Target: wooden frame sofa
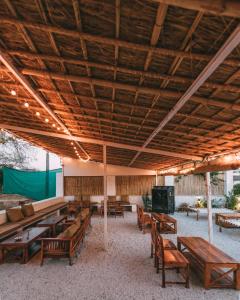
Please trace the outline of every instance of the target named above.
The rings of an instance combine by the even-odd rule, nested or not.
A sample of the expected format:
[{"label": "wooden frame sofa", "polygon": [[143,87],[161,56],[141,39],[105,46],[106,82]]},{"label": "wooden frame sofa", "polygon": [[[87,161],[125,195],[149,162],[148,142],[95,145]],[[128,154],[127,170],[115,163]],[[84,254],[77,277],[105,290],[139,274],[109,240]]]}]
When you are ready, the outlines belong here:
[{"label": "wooden frame sofa", "polygon": [[[45,258],[69,258],[69,265],[73,265],[73,258],[78,254],[80,246],[83,243],[88,227],[91,226],[90,221],[91,215],[88,209],[88,214],[83,214],[79,213],[80,216],[76,218],[76,220],[70,223],[69,222],[66,224],[66,228],[63,233],[59,234],[56,238],[43,238],[41,241],[41,266],[42,266]],[[85,219],[80,218],[81,216]]]},{"label": "wooden frame sofa", "polygon": [[0,241],[14,234],[15,233],[21,228],[23,229],[35,224],[43,219],[48,216],[59,210],[61,211],[67,207],[67,203],[63,202],[61,202],[37,211],[34,211],[34,214],[19,221],[15,222],[9,222],[9,221],[1,225],[0,226]]}]

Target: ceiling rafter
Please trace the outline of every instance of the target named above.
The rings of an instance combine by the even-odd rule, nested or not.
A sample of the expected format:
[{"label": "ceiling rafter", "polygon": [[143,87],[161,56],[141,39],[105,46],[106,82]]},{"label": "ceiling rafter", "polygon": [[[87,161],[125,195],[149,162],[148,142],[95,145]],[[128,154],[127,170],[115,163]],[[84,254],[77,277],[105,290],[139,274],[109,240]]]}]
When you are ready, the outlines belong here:
[{"label": "ceiling rafter", "polygon": [[[138,51],[152,51],[152,54],[160,55],[173,56],[171,57],[179,56],[183,57],[187,59],[194,60],[194,59],[207,62],[213,58],[213,55],[210,55],[195,53],[194,52],[190,53],[182,51],[155,47],[138,43],[129,42],[119,39],[110,38],[77,31],[64,28],[64,27],[49,25],[24,20],[20,20],[16,18],[5,17],[1,17],[1,23],[7,23],[12,24],[17,26],[22,24],[24,27],[41,30],[45,32],[52,32],[71,37],[81,38],[87,41],[91,41],[104,44],[113,46],[126,47],[126,48]],[[240,66],[240,59],[225,59],[224,64],[231,66]]]},{"label": "ceiling rafter", "polygon": [[[198,76],[193,83],[182,96],[171,110],[159,124],[158,126],[152,133],[142,146],[146,147],[152,140],[161,130],[173,117],[183,106],[191,97],[198,89],[217,68],[226,58],[239,43],[240,41],[240,26],[237,26],[231,34],[227,40],[218,51],[214,57],[207,65],[203,70]],[[140,153],[137,153],[129,165],[132,165]]]},{"label": "ceiling rafter", "polygon": [[[24,27],[24,26],[20,24],[16,26],[22,34],[26,43],[30,49],[32,49],[33,52],[37,52],[37,49],[27,31]],[[10,0],[4,0],[7,6],[11,12],[14,16],[14,17],[18,17],[17,11],[15,9]],[[68,131],[64,123],[63,125],[60,119],[59,121],[56,117],[54,118],[57,122],[57,123],[61,125],[64,129]],[[88,157],[89,157],[88,153],[84,150],[80,144],[77,144],[78,146],[84,154],[85,155]],[[47,68],[44,62],[40,59],[38,59],[38,61],[43,68],[46,69],[48,69]],[[51,41],[53,46],[55,46],[55,51],[56,49],[56,43],[55,45],[52,35],[51,37],[51,32],[49,32]],[[54,82],[50,79],[51,82],[53,87],[57,90],[57,88]],[[64,101],[60,94],[59,93],[59,97],[64,104]],[[34,90],[32,86],[31,85],[31,89]],[[29,85],[30,87],[30,83],[26,83]],[[52,116],[53,114],[51,113],[50,115]],[[43,99],[41,100],[45,102]],[[38,0],[40,1],[42,0]]]},{"label": "ceiling rafter", "polygon": [[[79,5],[79,1],[77,0],[72,0],[72,4],[73,6],[76,23],[77,28],[79,32],[82,32],[83,30],[81,15],[80,7]],[[80,37],[80,43],[84,59],[85,60],[87,61],[88,59],[88,52],[86,44],[84,40]],[[89,82],[91,92],[93,97],[96,97],[96,94],[95,89],[93,83]],[[92,76],[90,67],[86,65],[86,69],[88,77],[90,77]],[[94,102],[96,109],[98,109],[98,106],[96,101]]]},{"label": "ceiling rafter", "polygon": [[139,146],[133,146],[126,144],[115,143],[101,140],[86,138],[76,136],[72,136],[50,132],[21,127],[17,126],[13,126],[6,124],[0,123],[0,127],[4,129],[13,130],[46,136],[60,138],[69,140],[73,140],[85,143],[100,145],[104,145],[111,147],[122,149],[145,152],[147,153],[156,154],[173,157],[178,157],[182,159],[191,160],[201,161],[203,158],[200,156],[191,155],[187,155],[183,153],[179,153],[168,151],[159,150],[155,149],[138,147]]}]

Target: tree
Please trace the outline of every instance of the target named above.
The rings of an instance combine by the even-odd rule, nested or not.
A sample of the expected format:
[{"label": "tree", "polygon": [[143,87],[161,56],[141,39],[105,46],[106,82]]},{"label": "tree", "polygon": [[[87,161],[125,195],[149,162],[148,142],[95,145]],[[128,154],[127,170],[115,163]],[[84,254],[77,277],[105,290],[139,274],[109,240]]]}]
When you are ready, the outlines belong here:
[{"label": "tree", "polygon": [[0,133],[0,168],[7,167],[13,168],[28,169],[29,164],[33,159],[35,150],[34,149],[30,144],[21,139],[17,138],[11,134],[5,131],[1,130]]}]

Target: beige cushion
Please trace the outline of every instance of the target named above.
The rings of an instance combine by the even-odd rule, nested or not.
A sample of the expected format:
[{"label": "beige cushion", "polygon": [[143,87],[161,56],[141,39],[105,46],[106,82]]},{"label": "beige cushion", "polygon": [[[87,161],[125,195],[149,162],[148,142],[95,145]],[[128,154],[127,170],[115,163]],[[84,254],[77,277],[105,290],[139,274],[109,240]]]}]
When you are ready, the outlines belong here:
[{"label": "beige cushion", "polygon": [[22,206],[22,211],[24,216],[27,217],[34,215],[34,209],[32,204],[30,203],[31,204],[26,204]]},{"label": "beige cushion", "polygon": [[74,223],[79,226],[81,225],[81,215],[79,214],[75,220]]},{"label": "beige cushion", "polygon": [[74,224],[69,227],[63,232],[58,235],[58,238],[69,238],[73,237],[73,236],[77,231],[79,228],[79,226],[75,224]]},{"label": "beige cushion", "polygon": [[10,222],[17,222],[24,219],[24,216],[22,212],[21,207],[13,207],[15,208],[11,208],[7,210],[7,215]]}]

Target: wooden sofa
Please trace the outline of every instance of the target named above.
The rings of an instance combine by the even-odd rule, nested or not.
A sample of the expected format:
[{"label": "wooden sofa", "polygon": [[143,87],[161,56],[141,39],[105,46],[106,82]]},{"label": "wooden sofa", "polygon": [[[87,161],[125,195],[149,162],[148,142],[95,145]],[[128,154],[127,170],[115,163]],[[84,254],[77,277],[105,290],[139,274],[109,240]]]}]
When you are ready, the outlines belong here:
[{"label": "wooden sofa", "polygon": [[35,224],[40,221],[44,218],[59,210],[61,210],[67,207],[67,203],[63,202],[48,207],[40,210],[34,213],[35,214],[29,217],[25,217],[23,220],[16,222],[8,222],[1,225],[0,226],[0,241],[12,235],[17,232],[17,230],[21,228],[25,228]]},{"label": "wooden sofa", "polygon": [[[83,220],[81,217],[81,224],[79,224],[76,232],[70,237],[65,237],[61,234],[55,238],[43,238],[41,241],[41,266],[42,266],[45,258],[69,258],[69,265],[73,265],[73,259],[77,254],[80,246],[84,239],[87,230],[90,225],[90,220],[91,216],[90,211],[87,215],[86,213]],[[65,230],[67,230],[70,226],[74,225],[74,221],[71,223],[68,222]]]}]

